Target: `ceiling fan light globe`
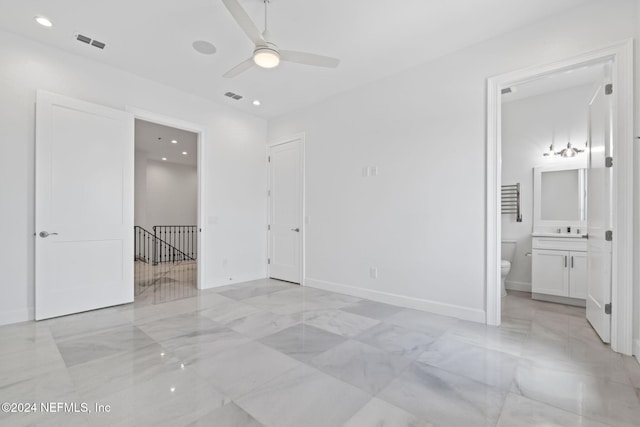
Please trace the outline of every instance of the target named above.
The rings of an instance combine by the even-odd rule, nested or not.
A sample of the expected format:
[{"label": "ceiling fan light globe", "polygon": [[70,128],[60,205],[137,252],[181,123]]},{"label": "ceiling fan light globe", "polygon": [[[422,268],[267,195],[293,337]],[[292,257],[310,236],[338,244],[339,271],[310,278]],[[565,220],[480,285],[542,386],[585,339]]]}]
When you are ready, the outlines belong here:
[{"label": "ceiling fan light globe", "polygon": [[274,68],[278,66],[280,62],[280,56],[278,52],[272,49],[268,48],[259,48],[254,51],[253,59],[256,65],[263,68]]}]

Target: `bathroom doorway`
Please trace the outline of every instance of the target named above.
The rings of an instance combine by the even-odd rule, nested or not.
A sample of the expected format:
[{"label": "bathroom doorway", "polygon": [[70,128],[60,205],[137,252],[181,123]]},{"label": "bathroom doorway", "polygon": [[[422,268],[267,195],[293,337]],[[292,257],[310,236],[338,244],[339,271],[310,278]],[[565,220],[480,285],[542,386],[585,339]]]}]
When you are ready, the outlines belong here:
[{"label": "bathroom doorway", "polygon": [[[514,292],[527,292],[527,280],[517,280],[529,274],[534,265],[530,262],[533,249],[533,218],[535,211],[532,198],[533,192],[527,195],[526,181],[533,183],[533,173],[531,169],[523,176],[520,188],[520,220],[512,213],[505,215],[506,228],[503,234],[503,219],[500,193],[502,185],[518,184],[509,174],[505,151],[510,149],[507,142],[510,110],[528,111],[527,98],[543,97],[544,93],[526,94],[535,87],[557,97],[570,98],[584,97],[579,88],[586,90],[591,83],[586,77],[591,67],[601,66],[611,60],[611,81],[618,91],[615,96],[616,128],[612,129],[614,144],[619,157],[629,151],[632,132],[630,103],[623,88],[631,84],[630,59],[631,50],[627,42],[607,49],[550,65],[504,75],[489,79],[488,150],[487,162],[488,180],[487,299],[487,323],[499,325],[501,321],[501,291],[502,249],[500,244],[503,238],[516,242],[512,268],[504,283]],[[631,297],[631,253],[622,250],[631,244],[629,228],[632,211],[630,203],[620,202],[613,209],[617,220],[619,240],[613,242],[614,261],[613,270],[614,305],[615,327],[611,336],[612,348],[616,351],[631,355]],[[548,129],[528,128],[529,133],[520,137],[522,144],[514,148],[514,156],[535,157],[550,164],[559,162],[563,151],[571,158],[572,165],[581,163],[580,154],[585,152],[586,132],[582,123],[582,132],[574,125],[560,126],[558,120],[562,114],[554,113]],[[630,200],[630,189],[619,183],[631,181],[631,162],[623,162],[613,172],[618,178],[614,191]],[[555,259],[556,263],[577,265],[583,261],[579,248],[569,247],[567,253]],[[525,230],[521,237],[507,235],[517,227]],[[512,128],[525,127],[526,122],[519,123],[513,118]],[[503,99],[510,96],[512,106],[504,107]],[[587,102],[581,114],[586,118],[588,110]],[[530,115],[543,116],[545,112],[536,114],[529,110]],[[578,230],[574,225],[570,230],[576,235]],[[561,84],[562,79],[571,83]],[[552,104],[548,109],[552,110],[556,107]]]}]

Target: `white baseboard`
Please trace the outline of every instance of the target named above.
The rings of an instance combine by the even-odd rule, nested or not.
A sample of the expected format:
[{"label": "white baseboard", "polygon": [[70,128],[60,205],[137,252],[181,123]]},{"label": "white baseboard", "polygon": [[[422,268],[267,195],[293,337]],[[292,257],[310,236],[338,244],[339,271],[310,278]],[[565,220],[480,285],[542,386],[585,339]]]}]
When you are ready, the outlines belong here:
[{"label": "white baseboard", "polygon": [[29,307],[24,309],[0,312],[0,325],[5,325],[33,320],[34,320],[35,316],[33,307]]},{"label": "white baseboard", "polygon": [[507,280],[506,282],[505,280],[505,286],[507,290],[511,290],[527,292],[531,292],[532,288],[530,282],[525,282],[511,281]]},{"label": "white baseboard", "polygon": [[635,339],[634,342],[632,353],[635,357],[638,362],[640,363],[640,339]]},{"label": "white baseboard", "polygon": [[266,277],[264,273],[256,273],[254,274],[241,275],[231,278],[217,278],[212,281],[208,283],[202,288],[203,290],[215,288],[229,285],[251,281],[256,280],[265,279]]},{"label": "white baseboard", "polygon": [[486,314],[484,310],[475,309],[411,297],[379,291],[367,289],[309,278],[306,278],[304,282],[306,286],[357,297],[408,308],[420,310],[433,313],[481,323],[486,323]]}]

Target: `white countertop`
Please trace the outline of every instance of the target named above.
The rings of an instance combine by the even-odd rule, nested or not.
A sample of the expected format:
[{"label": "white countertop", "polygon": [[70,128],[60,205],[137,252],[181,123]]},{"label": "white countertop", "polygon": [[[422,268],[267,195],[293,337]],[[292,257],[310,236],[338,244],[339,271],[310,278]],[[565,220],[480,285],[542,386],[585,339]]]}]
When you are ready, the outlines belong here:
[{"label": "white countertop", "polygon": [[532,237],[545,237],[566,238],[586,238],[587,234],[577,234],[561,233],[539,232],[535,232],[537,233],[532,233]]}]

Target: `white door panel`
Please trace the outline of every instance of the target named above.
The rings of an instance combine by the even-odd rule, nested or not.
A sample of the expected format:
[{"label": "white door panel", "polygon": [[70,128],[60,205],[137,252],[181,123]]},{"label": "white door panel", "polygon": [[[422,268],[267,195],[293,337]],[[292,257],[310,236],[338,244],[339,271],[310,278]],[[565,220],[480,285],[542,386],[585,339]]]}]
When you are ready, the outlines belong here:
[{"label": "white door panel", "polygon": [[[39,91],[37,99],[36,136],[36,320],[49,318],[133,301],[133,118],[130,114],[66,97]],[[40,232],[58,233],[41,238]]]},{"label": "white door panel", "polygon": [[302,165],[302,149],[300,140],[296,140],[275,146],[270,148],[270,183],[269,216],[270,227],[269,234],[269,256],[270,260],[269,271],[270,277],[301,284],[302,264],[301,254],[302,248],[302,194],[303,188]]},{"label": "white door panel", "polygon": [[612,167],[606,167],[606,158],[611,155],[611,95],[605,95],[605,85],[601,85],[597,90],[589,106],[589,158],[588,181],[588,238],[587,281],[587,318],[600,337],[605,342],[610,342],[611,316],[605,313],[605,305],[611,302],[611,274],[612,252],[611,242],[605,239],[607,229],[612,231]]}]

